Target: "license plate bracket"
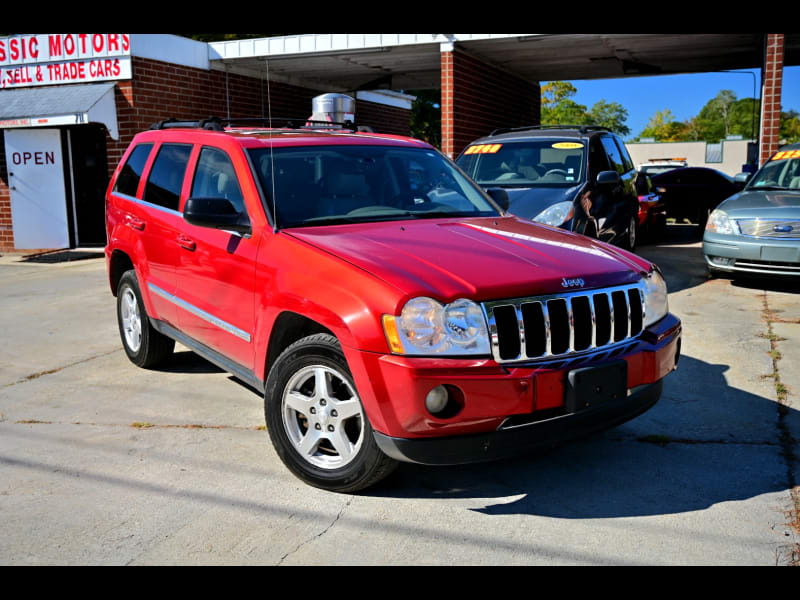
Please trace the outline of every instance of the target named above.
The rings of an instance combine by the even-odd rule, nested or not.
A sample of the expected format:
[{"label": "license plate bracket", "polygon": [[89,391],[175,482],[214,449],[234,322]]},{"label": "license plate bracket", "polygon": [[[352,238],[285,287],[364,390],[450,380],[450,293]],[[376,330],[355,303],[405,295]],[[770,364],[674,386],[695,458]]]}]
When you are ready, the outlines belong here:
[{"label": "license plate bracket", "polygon": [[624,359],[601,365],[579,368],[568,372],[565,393],[565,407],[568,412],[572,413],[595,408],[602,405],[622,400],[627,396],[627,363]]}]

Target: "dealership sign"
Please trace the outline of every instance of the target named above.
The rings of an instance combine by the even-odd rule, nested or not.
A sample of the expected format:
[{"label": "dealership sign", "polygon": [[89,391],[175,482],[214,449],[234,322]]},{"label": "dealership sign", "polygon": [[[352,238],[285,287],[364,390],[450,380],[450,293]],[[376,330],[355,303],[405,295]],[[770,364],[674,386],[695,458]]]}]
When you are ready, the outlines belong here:
[{"label": "dealership sign", "polygon": [[129,34],[45,34],[0,37],[0,88],[5,89],[43,85],[91,82],[131,78],[130,40]]}]

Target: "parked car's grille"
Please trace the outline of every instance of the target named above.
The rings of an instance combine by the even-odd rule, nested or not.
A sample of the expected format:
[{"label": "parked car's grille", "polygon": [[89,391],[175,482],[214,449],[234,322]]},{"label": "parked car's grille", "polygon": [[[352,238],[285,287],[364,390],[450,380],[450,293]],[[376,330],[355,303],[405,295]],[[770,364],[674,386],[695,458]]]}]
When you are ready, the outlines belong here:
[{"label": "parked car's grille", "polygon": [[623,344],[642,332],[644,319],[644,296],[640,284],[552,295],[484,302],[483,306],[489,325],[493,356],[497,362],[505,362],[564,357],[597,349],[604,349]]},{"label": "parked car's grille", "polygon": [[796,220],[785,220],[739,219],[737,221],[741,234],[749,236],[758,237],[800,239],[800,221]]}]

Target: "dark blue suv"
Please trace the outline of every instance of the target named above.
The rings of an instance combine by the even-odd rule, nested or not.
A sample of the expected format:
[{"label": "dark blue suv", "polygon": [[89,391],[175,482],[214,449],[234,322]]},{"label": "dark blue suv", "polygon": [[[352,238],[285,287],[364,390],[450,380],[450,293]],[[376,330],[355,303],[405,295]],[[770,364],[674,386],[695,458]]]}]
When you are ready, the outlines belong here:
[{"label": "dark blue suv", "polygon": [[607,128],[592,126],[537,126],[511,129],[501,129],[471,143],[457,159],[457,165],[486,190],[503,189],[508,195],[510,212],[515,215],[596,238],[631,250],[635,249],[639,206],[635,184],[636,170],[623,141]]}]

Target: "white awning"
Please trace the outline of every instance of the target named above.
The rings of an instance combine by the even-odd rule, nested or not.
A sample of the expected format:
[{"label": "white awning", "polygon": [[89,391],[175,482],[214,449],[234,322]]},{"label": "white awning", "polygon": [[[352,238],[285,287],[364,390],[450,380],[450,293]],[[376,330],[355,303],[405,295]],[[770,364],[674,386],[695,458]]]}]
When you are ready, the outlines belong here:
[{"label": "white awning", "polygon": [[116,109],[114,94],[115,83],[100,83],[96,84],[67,85],[44,88],[35,87],[0,91],[0,128],[53,127],[53,126],[98,123],[105,125],[111,137],[115,140],[119,139]]}]

